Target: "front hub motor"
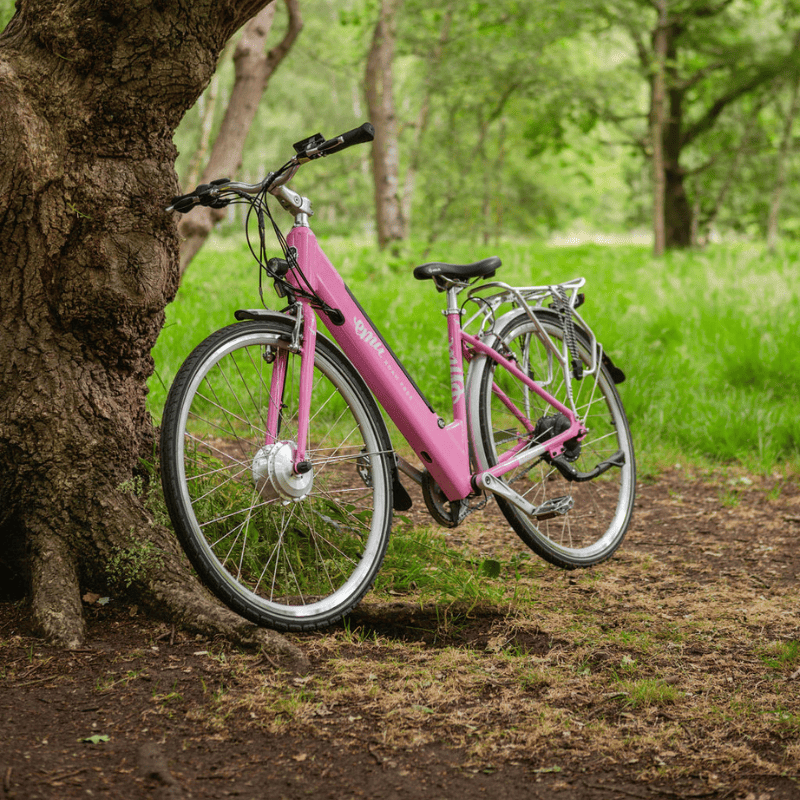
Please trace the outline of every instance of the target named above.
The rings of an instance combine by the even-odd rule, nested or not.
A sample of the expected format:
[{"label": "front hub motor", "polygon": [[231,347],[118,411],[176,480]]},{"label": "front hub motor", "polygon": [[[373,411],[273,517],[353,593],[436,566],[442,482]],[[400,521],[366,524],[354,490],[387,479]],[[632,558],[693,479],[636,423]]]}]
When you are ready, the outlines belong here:
[{"label": "front hub motor", "polygon": [[292,442],[278,442],[260,448],[253,459],[251,471],[256,489],[265,501],[279,500],[283,503],[294,502],[304,499],[310,492],[313,485],[313,469],[297,475],[294,470],[294,456],[296,448]]}]

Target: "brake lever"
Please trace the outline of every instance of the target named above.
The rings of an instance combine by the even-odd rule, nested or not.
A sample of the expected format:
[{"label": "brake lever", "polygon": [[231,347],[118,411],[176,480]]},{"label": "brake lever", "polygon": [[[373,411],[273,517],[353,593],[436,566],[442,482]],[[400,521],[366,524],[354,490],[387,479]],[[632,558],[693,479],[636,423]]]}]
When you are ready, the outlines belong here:
[{"label": "brake lever", "polygon": [[198,204],[214,208],[221,208],[227,206],[231,199],[219,197],[219,189],[230,183],[230,179],[226,178],[212,180],[209,184],[199,184],[192,193],[174,197],[171,204],[166,210],[167,212],[176,211],[180,213],[187,213]]},{"label": "brake lever", "polygon": [[200,198],[193,194],[174,197],[170,206],[166,208],[167,213],[175,211],[179,213],[186,213],[196,206],[200,202]]}]

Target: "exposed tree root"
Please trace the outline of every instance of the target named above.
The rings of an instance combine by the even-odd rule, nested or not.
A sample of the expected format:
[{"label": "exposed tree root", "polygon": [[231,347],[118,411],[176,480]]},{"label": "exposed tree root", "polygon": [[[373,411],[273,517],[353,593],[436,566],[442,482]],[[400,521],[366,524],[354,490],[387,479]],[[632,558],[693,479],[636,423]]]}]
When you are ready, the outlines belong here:
[{"label": "exposed tree root", "polygon": [[[103,502],[106,514],[113,507],[113,524],[103,524],[89,515],[81,520],[84,532],[71,540],[90,544],[91,559],[78,560],[74,543],[71,549],[65,543],[66,537],[44,525],[34,528],[28,525],[33,620],[41,635],[52,643],[67,648],[81,647],[85,642],[86,634],[80,588],[100,588],[92,581],[105,582],[114,592],[114,584],[131,596],[152,616],[176,624],[186,630],[210,638],[219,637],[246,648],[259,648],[283,668],[295,673],[305,673],[309,667],[308,660],[301,650],[275,631],[259,628],[220,604],[191,573],[170,531],[154,523],[140,497],[124,492],[109,491]],[[145,553],[139,562],[119,562],[120,553]],[[121,586],[116,570],[127,570]]]},{"label": "exposed tree root", "polygon": [[69,649],[80,647],[85,640],[85,629],[78,578],[74,556],[69,548],[59,536],[48,531],[28,530],[30,546],[30,566],[33,622],[44,638]]},{"label": "exposed tree root", "polygon": [[159,582],[152,587],[153,599],[163,607],[152,610],[160,617],[177,622],[184,629],[210,638],[220,636],[235,644],[248,648],[258,648],[278,662],[281,667],[298,674],[305,674],[309,668],[309,662],[302,650],[275,631],[256,626],[223,606],[205,591],[195,578],[187,574],[185,580],[180,583],[170,582]]}]

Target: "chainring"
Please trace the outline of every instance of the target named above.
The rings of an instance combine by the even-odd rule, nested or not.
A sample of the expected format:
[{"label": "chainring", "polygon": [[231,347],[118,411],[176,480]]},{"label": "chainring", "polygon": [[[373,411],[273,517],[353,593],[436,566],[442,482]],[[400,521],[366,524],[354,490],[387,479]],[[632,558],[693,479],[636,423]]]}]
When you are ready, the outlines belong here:
[{"label": "chainring", "polygon": [[449,528],[455,528],[464,520],[469,513],[470,509],[467,501],[463,499],[453,501],[449,500],[427,470],[423,474],[421,487],[426,506],[431,516],[439,525]]}]

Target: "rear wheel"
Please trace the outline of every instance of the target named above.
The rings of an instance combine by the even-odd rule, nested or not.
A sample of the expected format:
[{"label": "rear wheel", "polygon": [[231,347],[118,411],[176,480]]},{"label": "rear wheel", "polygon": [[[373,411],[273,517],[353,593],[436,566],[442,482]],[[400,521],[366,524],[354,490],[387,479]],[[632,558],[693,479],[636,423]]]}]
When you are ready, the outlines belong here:
[{"label": "rear wheel", "polygon": [[[501,479],[537,509],[536,516],[527,516],[521,509],[497,495],[498,505],[516,533],[533,551],[551,563],[564,568],[586,567],[609,558],[622,542],[632,515],[635,491],[635,466],[632,439],[622,404],[606,366],[601,366],[597,374],[571,381],[577,413],[589,432],[581,442],[567,442],[564,456],[571,467],[585,475],[610,461],[615,463],[590,481],[569,481],[547,456],[506,473]],[[495,467],[509,451],[524,442],[541,443],[566,429],[560,425],[567,419],[496,362],[479,355],[470,368],[478,371],[470,382],[470,408],[479,469]],[[510,359],[565,406],[569,407],[565,377],[527,313],[521,312],[502,323],[493,347]],[[565,338],[560,316],[544,308],[534,311],[547,334],[559,347]],[[576,330],[578,353],[585,366],[591,362],[589,340],[580,330]],[[530,421],[527,428],[510,409],[508,401]]]},{"label": "rear wheel", "polygon": [[390,445],[383,420],[372,397],[347,359],[322,336],[317,338],[305,471],[295,473],[294,456],[298,443],[298,394],[301,357],[290,350],[293,321],[278,319],[237,323],[213,334],[194,350],[177,374],[166,403],[161,431],[161,465],[165,499],[179,540],[203,582],[230,608],[257,624],[284,630],[312,629],[332,623],[351,609],[371,587],[386,552],[392,517]]}]

